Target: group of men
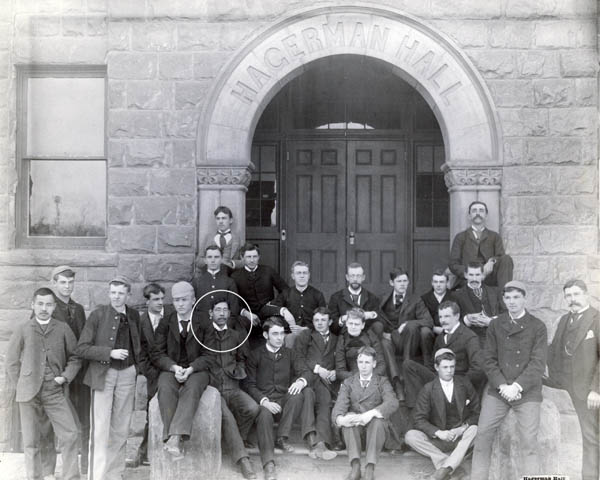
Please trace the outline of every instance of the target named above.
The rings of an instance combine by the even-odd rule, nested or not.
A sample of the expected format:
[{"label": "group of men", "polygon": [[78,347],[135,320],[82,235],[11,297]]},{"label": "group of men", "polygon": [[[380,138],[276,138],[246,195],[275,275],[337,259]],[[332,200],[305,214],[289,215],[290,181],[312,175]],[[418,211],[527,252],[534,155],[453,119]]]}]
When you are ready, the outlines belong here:
[{"label": "group of men", "polygon": [[[41,479],[47,462],[40,453],[40,440],[48,437],[48,422],[61,443],[64,479],[79,478],[78,451],[83,472],[89,457],[88,479],[120,479],[125,465],[125,448],[133,406],[136,372],[147,377],[148,401],[157,394],[162,423],[164,448],[175,462],[184,456],[193,423],[201,395],[209,384],[221,394],[222,438],[244,478],[256,478],[247,450],[257,443],[266,480],[277,479],[273,449],[293,452],[292,434],[296,421],[312,459],[331,460],[346,446],[350,467],[348,480],[372,479],[380,451],[402,449],[402,437],[410,447],[433,460],[435,479],[466,477],[461,464],[469,451],[473,452],[471,479],[487,479],[494,433],[511,408],[517,416],[521,447],[519,463],[522,474],[539,474],[537,439],[543,383],[569,392],[580,422],[584,447],[583,480],[599,479],[600,315],[590,304],[586,284],[580,280],[567,281],[562,290],[570,312],[562,317],[549,348],[545,324],[525,310],[527,291],[523,283],[512,279],[512,261],[504,252],[500,236],[484,227],[488,208],[479,201],[469,207],[472,228],[458,235],[453,244],[449,268],[460,279],[458,288],[450,291],[446,269],[433,272],[431,290],[421,296],[410,293],[408,272],[397,267],[390,272],[390,292],[381,298],[364,288],[365,274],[362,265],[353,262],[347,267],[346,286],[332,295],[328,303],[321,292],[310,284],[310,266],[298,260],[291,266],[292,287],[271,267],[260,263],[260,248],[251,244],[242,245],[230,229],[234,217],[226,206],[214,211],[218,231],[203,238],[194,276],[171,287],[172,305],[165,305],[165,288],[153,282],[143,289],[147,307],[141,315],[127,304],[132,289],[129,280],[119,275],[109,282],[109,304],[96,308],[86,321],[82,306],[71,300],[75,270],[63,265],[52,271],[51,288],[40,288],[33,295],[31,320],[14,331],[5,360],[9,377],[14,383],[21,413],[27,477]],[[147,463],[147,424],[137,461]],[[360,462],[363,445],[365,450],[364,470]]]}]

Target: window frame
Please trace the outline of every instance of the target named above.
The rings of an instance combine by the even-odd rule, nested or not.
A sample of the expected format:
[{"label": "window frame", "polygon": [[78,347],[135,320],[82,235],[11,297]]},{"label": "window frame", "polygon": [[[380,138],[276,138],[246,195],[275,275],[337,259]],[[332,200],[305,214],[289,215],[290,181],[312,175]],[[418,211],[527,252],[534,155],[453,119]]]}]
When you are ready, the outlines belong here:
[{"label": "window frame", "polygon": [[[83,249],[104,249],[108,235],[108,172],[107,149],[108,91],[107,70],[106,65],[28,65],[16,65],[17,96],[16,101],[16,157],[18,177],[15,206],[16,248]],[[104,78],[104,151],[102,156],[31,156],[27,155],[28,95],[28,81],[33,78]],[[106,214],[106,234],[101,237],[47,236],[29,236],[29,177],[31,161],[75,161],[73,160],[96,161],[103,162],[106,170],[106,196],[105,200]]]}]

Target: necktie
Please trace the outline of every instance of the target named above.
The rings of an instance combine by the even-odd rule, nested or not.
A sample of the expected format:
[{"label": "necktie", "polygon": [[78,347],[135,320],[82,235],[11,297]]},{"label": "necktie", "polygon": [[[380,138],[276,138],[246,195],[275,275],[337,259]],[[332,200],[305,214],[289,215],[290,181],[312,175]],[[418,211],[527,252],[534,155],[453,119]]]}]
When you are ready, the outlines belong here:
[{"label": "necktie", "polygon": [[446,346],[448,343],[448,341],[450,337],[450,333],[448,331],[444,331],[445,335],[444,334],[444,339]]},{"label": "necktie", "polygon": [[181,332],[181,336],[185,338],[187,337],[189,320],[181,320],[180,323],[182,329]]},{"label": "necktie", "polygon": [[362,388],[365,389],[368,387],[369,383],[369,381],[367,380],[361,380],[363,379],[360,380]]},{"label": "necktie", "polygon": [[474,230],[473,229],[474,236],[477,241],[479,241],[480,237],[480,233],[478,231]]},{"label": "necktie", "polygon": [[225,330],[217,330],[217,336],[222,340],[225,334]]},{"label": "necktie", "polygon": [[482,300],[482,289],[481,287],[477,287],[472,289],[475,296],[480,300]]},{"label": "necktie", "polygon": [[353,302],[355,305],[359,305],[360,294],[351,294],[351,298]]},{"label": "necktie", "polygon": [[219,240],[220,244],[220,248],[224,250],[227,244],[226,235],[226,233],[218,232],[219,236],[220,236]]},{"label": "necktie", "polygon": [[398,309],[402,306],[403,300],[403,296],[398,295],[395,299],[395,308]]},{"label": "necktie", "polygon": [[327,344],[329,337],[329,335],[322,335],[322,338],[325,344]]}]

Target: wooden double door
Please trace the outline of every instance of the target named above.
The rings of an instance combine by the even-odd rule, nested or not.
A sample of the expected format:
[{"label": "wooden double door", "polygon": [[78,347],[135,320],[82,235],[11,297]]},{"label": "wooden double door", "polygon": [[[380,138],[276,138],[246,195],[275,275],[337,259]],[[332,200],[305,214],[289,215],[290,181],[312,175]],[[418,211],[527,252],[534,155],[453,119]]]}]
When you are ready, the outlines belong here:
[{"label": "wooden double door", "polygon": [[364,285],[379,295],[389,289],[389,270],[396,266],[409,267],[411,259],[411,229],[412,221],[411,184],[406,142],[397,140],[330,138],[313,139],[298,139],[287,142],[287,159],[284,172],[285,206],[282,217],[282,260],[286,268],[295,260],[304,260],[311,265],[312,283],[318,286],[327,297],[344,285],[346,266],[355,261],[363,265],[367,277]]}]

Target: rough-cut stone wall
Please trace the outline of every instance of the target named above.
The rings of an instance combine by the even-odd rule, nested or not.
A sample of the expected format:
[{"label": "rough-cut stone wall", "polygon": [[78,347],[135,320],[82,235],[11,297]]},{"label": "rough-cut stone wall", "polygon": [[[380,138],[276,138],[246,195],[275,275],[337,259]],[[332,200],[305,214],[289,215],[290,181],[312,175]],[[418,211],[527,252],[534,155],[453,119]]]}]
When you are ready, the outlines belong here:
[{"label": "rough-cut stone wall", "polygon": [[[134,303],[141,303],[142,284],[155,279],[167,284],[190,276],[196,240],[197,197],[196,172],[196,140],[200,113],[217,73],[245,41],[295,8],[307,7],[299,0],[264,0],[257,2],[226,0],[12,0],[4,2],[0,17],[0,341],[6,341],[13,321],[28,316],[29,296],[35,287],[45,284],[52,266],[64,262],[78,269],[76,297],[89,309],[106,300],[106,281],[117,271],[134,280]],[[568,277],[582,276],[597,290],[600,285],[600,258],[598,254],[598,85],[597,81],[598,49],[596,0],[509,0],[497,1],[461,0],[384,0],[371,4],[406,10],[451,37],[468,56],[484,78],[496,105],[503,131],[504,168],[502,192],[502,235],[516,262],[516,276],[531,285],[530,307],[550,323],[563,306],[559,287]],[[104,252],[15,250],[15,67],[17,63],[107,64],[108,80],[107,156],[108,160],[108,241]],[[327,6],[353,2],[326,2]]]}]

